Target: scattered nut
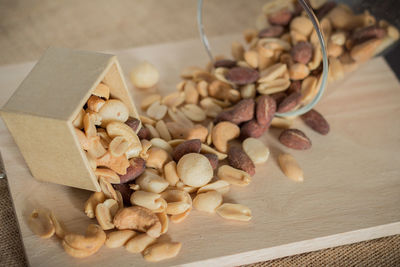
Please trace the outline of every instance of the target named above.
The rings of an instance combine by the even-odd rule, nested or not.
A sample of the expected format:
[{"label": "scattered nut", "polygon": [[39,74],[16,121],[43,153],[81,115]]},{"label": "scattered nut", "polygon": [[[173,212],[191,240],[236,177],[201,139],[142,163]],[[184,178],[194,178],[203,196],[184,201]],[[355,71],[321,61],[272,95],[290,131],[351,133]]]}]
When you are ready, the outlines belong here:
[{"label": "scattered nut", "polygon": [[118,211],[114,218],[113,222],[116,228],[120,230],[128,229],[137,230],[142,232],[146,232],[151,237],[155,238],[159,237],[161,230],[161,224],[157,216],[150,210],[146,208],[137,206],[130,207],[124,208]]},{"label": "scattered nut", "polygon": [[330,129],[328,122],[325,119],[320,113],[313,109],[308,112],[302,115],[301,117],[304,122],[310,127],[317,132],[324,135],[328,134]]},{"label": "scattered nut", "polygon": [[303,150],[311,148],[311,140],[301,131],[297,129],[287,129],[283,131],[279,137],[279,141],[284,145],[290,148],[298,150]]},{"label": "scattered nut", "polygon": [[200,122],[206,119],[206,115],[204,111],[198,106],[193,104],[187,104],[182,107],[181,106],[181,110],[186,117],[195,122]]},{"label": "scattered nut", "polygon": [[107,234],[107,239],[106,237],[105,245],[109,248],[116,248],[124,246],[128,241],[129,240],[136,236],[137,234],[135,231],[131,230],[119,230],[117,231],[111,232]]},{"label": "scattered nut", "polygon": [[267,95],[262,95],[264,96],[260,96],[257,100],[256,112],[256,116],[257,123],[263,126],[269,126],[269,125],[275,114],[276,108],[276,103],[274,99]]},{"label": "scattered nut", "polygon": [[254,164],[248,155],[244,152],[242,148],[238,146],[233,146],[229,148],[228,153],[228,159],[229,165],[230,165],[235,168],[242,170],[248,173],[252,176],[255,174],[255,168]]},{"label": "scattered nut", "polygon": [[[215,181],[217,182],[210,183],[198,189],[197,194],[198,194],[214,190],[215,191],[219,192],[223,195],[229,192],[230,187],[230,183],[226,182],[228,181],[220,180]],[[227,166],[229,165],[224,165]],[[247,173],[246,175],[248,175]]]},{"label": "scattered nut", "polygon": [[129,166],[126,170],[126,174],[122,175],[119,175],[121,183],[126,183],[134,180],[139,176],[145,171],[146,163],[142,158],[137,157],[135,158],[134,158],[129,161],[130,165]]},{"label": "scattered nut", "polygon": [[146,162],[146,166],[152,168],[159,169],[157,170],[162,170],[163,166],[168,162],[170,161],[170,156],[166,150],[156,147],[151,147],[148,151],[149,155],[147,160]]},{"label": "scattered nut", "polygon": [[248,121],[252,119],[254,115],[254,109],[255,103],[253,99],[244,99],[238,102],[238,103],[228,110],[223,111],[219,113],[215,119],[215,123],[217,123],[223,121],[228,121],[238,125],[239,124]]},{"label": "scattered nut", "polygon": [[211,165],[213,170],[215,170],[218,166],[219,160],[217,155],[209,153],[205,153],[207,154],[203,154],[209,161]]},{"label": "scattered nut", "polygon": [[33,233],[42,238],[49,238],[53,236],[55,232],[55,228],[52,221],[50,217],[50,213],[48,211],[41,209],[34,209],[30,215],[29,219],[28,220],[28,225],[30,229],[31,229]]},{"label": "scattered nut", "polygon": [[141,252],[147,247],[156,241],[156,239],[144,233],[145,234],[140,234],[136,236],[135,236],[126,243],[125,246],[126,250],[132,253],[139,253]]},{"label": "scattered nut", "polygon": [[264,143],[257,139],[253,138],[248,138],[243,141],[242,145],[243,149],[248,156],[249,156],[253,163],[257,164],[266,162],[268,159],[270,152],[268,148],[264,145]]},{"label": "scattered nut", "polygon": [[161,102],[157,101],[150,105],[146,112],[149,117],[155,119],[155,120],[159,120],[163,119],[166,114],[168,109],[167,106],[161,104],[159,103]]},{"label": "scattered nut", "polygon": [[189,153],[199,153],[201,149],[201,141],[198,139],[191,139],[193,140],[188,140],[178,145],[174,148],[173,157],[174,160],[178,162],[182,156],[183,156]]},{"label": "scattered nut", "polygon": [[248,221],[252,219],[251,210],[247,207],[246,206],[239,204],[225,203],[216,209],[217,214],[226,219],[232,220],[243,221]]},{"label": "scattered nut", "polygon": [[242,125],[240,129],[240,136],[243,138],[252,137],[257,138],[261,136],[267,130],[269,126],[268,125],[264,125],[258,124],[257,120],[253,119],[253,120],[247,122]]},{"label": "scattered nut", "polygon": [[200,154],[196,153],[189,153],[180,158],[179,162],[177,164],[177,173],[181,180],[187,185],[195,187],[200,187],[206,184],[212,179],[213,175],[213,170],[209,161],[206,157]]},{"label": "scattered nut", "polygon": [[229,141],[238,137],[240,133],[240,129],[237,125],[227,121],[222,121],[224,122],[219,122],[213,129],[212,133],[212,137],[213,143],[217,150],[221,152],[226,153],[227,151],[227,147],[228,141]]},{"label": "scattered nut", "polygon": [[146,261],[152,262],[156,262],[175,257],[179,252],[181,248],[182,244],[178,242],[164,242],[160,243],[157,243],[153,245],[150,246],[143,251],[143,256]]},{"label": "scattered nut", "polygon": [[238,85],[244,85],[252,83],[258,80],[259,77],[259,73],[255,70],[250,68],[242,67],[235,67],[231,69],[227,73],[226,77],[229,81]]},{"label": "scattered nut", "polygon": [[204,193],[197,194],[197,195],[193,200],[193,205],[197,210],[212,213],[214,213],[216,208],[222,204],[222,194],[216,191],[211,190]]},{"label": "scattered nut", "polygon": [[177,165],[175,161],[170,161],[170,162],[164,165],[164,173],[165,179],[171,186],[175,186],[178,181],[179,181],[179,177],[177,173],[176,165]]},{"label": "scattered nut", "polygon": [[130,202],[134,205],[144,207],[153,211],[154,212],[162,212],[165,210],[167,206],[167,202],[162,198],[160,194],[149,192],[139,190],[134,192],[133,192],[130,198]]},{"label": "scattered nut", "polygon": [[[170,154],[172,155],[173,151],[173,149],[169,143],[165,140],[160,138],[153,138],[150,140],[152,147],[156,147],[164,150]],[[170,141],[169,139],[168,141]]]},{"label": "scattered nut", "polygon": [[229,183],[229,184],[241,186],[246,186],[251,182],[251,178],[249,174],[246,172],[232,167],[228,165],[224,165],[220,167],[219,167],[217,175],[219,179],[220,179]]},{"label": "scattered nut", "polygon": [[313,54],[313,48],[311,44],[311,43],[303,41],[298,43],[292,47],[291,51],[291,55],[293,59],[293,60],[299,63],[305,64],[309,63],[312,58]]},{"label": "scattered nut", "polygon": [[99,83],[96,87],[92,92],[92,94],[99,97],[104,98],[107,100],[109,99],[110,95],[110,89],[107,85],[103,83]]},{"label": "scattered nut", "polygon": [[159,120],[156,124],[156,127],[155,127],[161,138],[165,140],[166,141],[168,141],[172,139],[167,127],[164,121],[163,120]]},{"label": "scattered nut", "polygon": [[159,73],[155,66],[150,63],[145,61],[136,66],[131,72],[130,75],[131,81],[134,86],[139,89],[145,89],[150,88],[154,86],[158,83],[159,79]]},{"label": "scattered nut", "polygon": [[284,174],[289,178],[297,182],[302,182],[304,179],[303,172],[302,170],[293,156],[289,154],[283,154],[279,155],[278,160],[280,166]]},{"label": "scattered nut", "polygon": [[95,210],[96,206],[100,203],[103,203],[105,199],[105,194],[102,192],[94,192],[89,198],[86,202],[84,206],[84,211],[86,215],[90,218],[95,218]]},{"label": "scattered nut", "polygon": [[148,192],[159,193],[163,192],[167,187],[168,187],[169,183],[161,177],[147,169],[143,174],[136,179],[136,184],[140,186],[141,189]]}]

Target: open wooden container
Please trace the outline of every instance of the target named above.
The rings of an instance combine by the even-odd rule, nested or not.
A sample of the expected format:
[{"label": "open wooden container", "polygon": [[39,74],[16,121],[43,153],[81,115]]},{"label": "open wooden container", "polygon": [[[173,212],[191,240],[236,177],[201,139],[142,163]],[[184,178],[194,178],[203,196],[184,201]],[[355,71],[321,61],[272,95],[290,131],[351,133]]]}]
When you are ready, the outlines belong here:
[{"label": "open wooden container", "polygon": [[1,110],[1,115],[20,150],[33,176],[39,180],[95,191],[101,191],[94,172],[90,167],[84,151],[81,147],[75,134],[72,122],[85,104],[93,91],[101,81],[110,87],[110,97],[121,100],[128,108],[130,116],[139,119],[138,114],[124,80],[122,72],[116,56],[99,53],[73,50],[62,48],[49,48]]}]

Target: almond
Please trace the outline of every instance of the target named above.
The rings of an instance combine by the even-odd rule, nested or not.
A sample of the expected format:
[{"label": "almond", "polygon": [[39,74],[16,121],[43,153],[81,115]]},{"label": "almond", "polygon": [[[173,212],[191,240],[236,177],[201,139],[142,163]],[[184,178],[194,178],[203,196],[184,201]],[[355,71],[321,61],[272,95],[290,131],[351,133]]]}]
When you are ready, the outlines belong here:
[{"label": "almond", "polygon": [[297,129],[287,129],[283,131],[279,137],[279,141],[284,145],[290,148],[298,150],[305,150],[311,148],[311,140],[301,131]]},{"label": "almond", "polygon": [[250,158],[241,147],[235,146],[229,148],[228,153],[228,159],[229,165],[237,169],[243,170],[252,176],[255,174],[255,168],[254,164]]},{"label": "almond", "polygon": [[330,128],[328,123],[325,119],[320,113],[313,109],[308,112],[302,115],[301,117],[304,122],[310,127],[317,132],[323,135],[325,135],[329,133]]},{"label": "almond", "polygon": [[243,85],[252,83],[258,80],[259,76],[259,72],[255,70],[250,68],[242,67],[235,67],[231,69],[227,73],[226,77],[229,81],[238,85]]}]

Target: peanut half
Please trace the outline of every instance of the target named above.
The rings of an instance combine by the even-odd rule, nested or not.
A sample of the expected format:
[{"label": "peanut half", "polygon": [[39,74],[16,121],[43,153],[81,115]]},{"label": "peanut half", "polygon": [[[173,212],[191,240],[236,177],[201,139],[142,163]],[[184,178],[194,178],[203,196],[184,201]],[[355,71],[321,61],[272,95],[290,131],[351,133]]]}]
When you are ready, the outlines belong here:
[{"label": "peanut half", "polygon": [[216,212],[222,217],[229,220],[246,221],[248,221],[252,219],[251,210],[247,207],[246,206],[239,204],[225,203],[216,209]]},{"label": "peanut half", "polygon": [[284,174],[288,177],[294,181],[298,182],[302,182],[304,179],[303,171],[293,156],[289,154],[283,154],[279,155],[278,160],[280,166]]}]

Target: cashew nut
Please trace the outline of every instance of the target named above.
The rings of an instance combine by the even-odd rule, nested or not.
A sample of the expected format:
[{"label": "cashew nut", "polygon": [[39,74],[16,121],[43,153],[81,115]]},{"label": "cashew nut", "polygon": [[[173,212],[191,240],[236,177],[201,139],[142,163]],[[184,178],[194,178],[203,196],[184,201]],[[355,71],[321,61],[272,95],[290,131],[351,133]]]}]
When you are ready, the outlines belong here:
[{"label": "cashew nut", "polygon": [[60,238],[61,239],[63,239],[67,233],[65,229],[65,226],[61,223],[60,223],[56,217],[53,212],[50,212],[49,216],[54,226],[56,236]]},{"label": "cashew nut", "polygon": [[51,219],[49,211],[42,209],[34,209],[30,215],[28,219],[28,225],[32,231],[33,233],[42,238],[48,238],[52,237],[55,232],[55,228]]},{"label": "cashew nut", "polygon": [[139,190],[132,193],[132,194],[130,198],[132,205],[136,205],[144,207],[149,209],[153,211],[154,212],[161,212],[165,210],[167,206],[167,202],[162,198],[160,194],[154,193]]},{"label": "cashew nut", "polygon": [[146,166],[150,168],[154,168],[158,170],[162,170],[163,166],[168,162],[172,159],[171,158],[168,152],[163,149],[153,146],[148,150],[148,157],[146,162]]},{"label": "cashew nut", "polygon": [[104,230],[109,230],[114,228],[114,225],[112,221],[114,216],[117,211],[119,206],[118,205],[117,201],[113,199],[108,199],[104,201],[104,202],[97,205],[95,210],[96,216],[96,218],[98,222],[103,229]]},{"label": "cashew nut", "polygon": [[91,96],[90,96],[87,102],[88,109],[95,112],[99,112],[100,108],[104,105],[106,101],[99,97],[94,95],[93,95]]},{"label": "cashew nut", "polygon": [[[115,138],[116,136],[120,136],[124,137],[126,141],[128,141],[129,144],[130,154],[131,157],[137,157],[142,149],[140,141],[138,137],[131,127],[121,122],[117,121],[113,121],[109,123],[108,122],[106,129],[108,134],[111,138]],[[132,149],[136,149],[136,153],[133,153]]]},{"label": "cashew nut", "polygon": [[117,194],[115,190],[111,184],[111,183],[106,180],[105,178],[101,177],[99,177],[99,184],[101,188],[101,189],[104,194],[106,198],[113,199],[117,200],[118,198]]},{"label": "cashew nut", "polygon": [[227,121],[224,121],[219,123],[213,128],[212,133],[212,137],[213,143],[217,150],[221,152],[226,153],[227,151],[227,147],[228,141],[229,141],[238,137],[240,133],[240,129],[237,125]]},{"label": "cashew nut", "polygon": [[167,232],[169,227],[169,220],[168,216],[166,212],[159,212],[161,213],[156,213],[156,214],[160,221],[161,225],[161,234],[163,234]]},{"label": "cashew nut", "polygon": [[128,251],[132,253],[139,253],[143,251],[148,246],[156,241],[156,239],[144,233],[145,234],[140,234],[136,236],[131,239],[126,243],[125,247],[127,250]]},{"label": "cashew nut", "polygon": [[96,224],[90,224],[87,229],[85,235],[73,234],[72,233],[65,235],[64,239],[62,244],[66,252],[72,256],[80,258],[89,256],[97,252],[104,243],[106,239],[106,234],[100,226]]},{"label": "cashew nut", "polygon": [[114,217],[114,224],[116,228],[121,230],[126,229],[139,230],[137,231],[146,232],[150,237],[156,238],[160,236],[161,232],[161,224],[157,216],[150,210],[146,208],[138,206],[133,206],[131,207],[127,207],[120,210],[117,213]]},{"label": "cashew nut", "polygon": [[117,184],[121,183],[120,176],[114,171],[110,169],[106,168],[97,168],[94,172],[97,177],[101,177],[100,176],[107,180],[108,182],[113,184]]},{"label": "cashew nut", "polygon": [[105,199],[105,194],[102,192],[94,192],[89,198],[86,202],[84,206],[84,211],[86,215],[90,218],[94,218],[95,216],[95,210],[96,206],[100,203],[103,203]]},{"label": "cashew nut", "polygon": [[135,231],[126,229],[128,230],[120,230],[112,232],[110,232],[107,236],[105,243],[105,245],[109,248],[117,248],[125,245],[128,241],[129,240],[137,235],[137,234]]}]

